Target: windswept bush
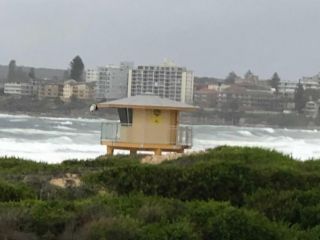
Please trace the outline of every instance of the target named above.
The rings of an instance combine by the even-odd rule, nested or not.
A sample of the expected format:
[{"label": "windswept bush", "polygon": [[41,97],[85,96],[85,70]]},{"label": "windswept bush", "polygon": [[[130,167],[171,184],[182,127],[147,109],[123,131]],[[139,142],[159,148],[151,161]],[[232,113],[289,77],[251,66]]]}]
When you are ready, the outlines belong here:
[{"label": "windswept bush", "polygon": [[141,192],[147,195],[156,195],[181,199],[183,200],[202,199],[204,200],[211,199],[230,201],[236,204],[242,204],[244,194],[249,194],[255,189],[255,173],[247,167],[232,163],[220,163],[222,164],[211,165],[207,164],[197,165],[183,169],[175,166],[154,166],[144,165],[115,168],[108,169],[100,173],[86,177],[88,182],[93,182],[105,185],[109,189],[116,191],[121,194],[127,194],[131,192]]},{"label": "windswept bush", "polygon": [[281,222],[286,222],[292,224],[290,225],[296,224],[305,229],[311,228],[316,226],[320,224],[320,193],[319,189],[313,189],[306,191],[299,190],[285,191],[278,191],[270,189],[261,189],[254,194],[250,196],[248,196],[246,200],[248,208],[254,209],[262,213],[266,216],[271,220],[275,220]]},{"label": "windswept bush", "polygon": [[0,201],[19,201],[23,199],[32,198],[36,195],[34,193],[32,190],[21,184],[12,184],[2,181],[0,181]]},{"label": "windswept bush", "polygon": [[[292,240],[307,240],[320,239],[320,192],[318,188],[320,184],[320,160],[300,162],[278,152],[255,148],[226,147],[222,146],[202,153],[184,156],[174,161],[170,161],[157,165],[139,164],[139,156],[127,156],[101,157],[95,160],[85,161],[68,160],[60,164],[46,164],[12,158],[0,158],[0,239],[58,239],[62,240],[77,239],[81,240],[92,239],[208,239],[267,240],[271,239]],[[67,173],[75,176],[81,180],[81,184],[63,188],[51,184],[50,180],[54,178],[64,179]]]},{"label": "windswept bush", "polygon": [[97,240],[104,239],[121,240],[125,239],[129,240],[133,240],[138,239],[139,231],[139,224],[136,220],[129,217],[120,217],[116,218],[103,218],[92,222],[87,226],[88,230],[87,234],[86,239]]},{"label": "windswept bush", "polygon": [[235,239],[240,240],[264,240],[268,239],[272,240],[281,239],[290,239],[290,232],[288,232],[284,226],[278,225],[272,223],[262,216],[252,211],[237,209],[226,204],[219,204],[215,202],[209,202],[205,203],[201,202],[192,202],[188,204],[191,222],[196,224],[195,228],[199,233],[202,239],[222,239],[231,240]]}]

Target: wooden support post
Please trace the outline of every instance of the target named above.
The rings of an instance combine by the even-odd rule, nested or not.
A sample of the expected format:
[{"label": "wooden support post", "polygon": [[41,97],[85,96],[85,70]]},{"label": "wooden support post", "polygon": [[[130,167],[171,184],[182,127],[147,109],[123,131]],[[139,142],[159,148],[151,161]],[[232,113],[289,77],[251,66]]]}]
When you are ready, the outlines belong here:
[{"label": "wooden support post", "polygon": [[136,155],[137,154],[137,150],[135,149],[130,149],[130,155]]},{"label": "wooden support post", "polygon": [[114,152],[114,150],[112,146],[107,146],[107,155],[111,155],[112,156]]},{"label": "wooden support post", "polygon": [[154,153],[156,154],[154,155],[161,156],[161,149],[155,149]]}]

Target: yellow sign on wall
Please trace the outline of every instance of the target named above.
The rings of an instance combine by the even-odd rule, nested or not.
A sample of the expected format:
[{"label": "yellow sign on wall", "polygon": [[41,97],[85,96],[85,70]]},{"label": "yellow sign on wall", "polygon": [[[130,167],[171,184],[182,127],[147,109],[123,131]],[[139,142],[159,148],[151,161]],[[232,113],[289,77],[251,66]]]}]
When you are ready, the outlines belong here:
[{"label": "yellow sign on wall", "polygon": [[161,110],[155,109],[154,111],[153,109],[152,118],[152,122],[158,124],[161,122]]}]

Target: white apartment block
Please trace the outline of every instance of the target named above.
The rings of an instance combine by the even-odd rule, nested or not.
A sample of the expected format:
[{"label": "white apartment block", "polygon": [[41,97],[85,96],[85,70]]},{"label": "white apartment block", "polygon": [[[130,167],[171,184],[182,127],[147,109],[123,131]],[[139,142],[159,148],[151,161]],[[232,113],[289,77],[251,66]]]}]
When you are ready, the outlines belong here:
[{"label": "white apartment block", "polygon": [[4,86],[4,93],[9,95],[26,96],[32,96],[33,94],[33,85],[29,83],[24,83],[16,82],[14,83],[5,83]]},{"label": "white apartment block", "polygon": [[184,67],[179,67],[170,62],[165,62],[164,64],[157,66],[139,66],[136,68],[129,71],[128,84],[128,96],[133,96],[147,94],[153,94],[164,98],[168,98],[176,101],[183,102],[191,104],[193,103],[193,97],[194,75],[192,71],[188,70]]},{"label": "white apartment block", "polygon": [[317,74],[317,75],[310,77],[303,77],[301,80],[302,86],[303,84],[304,89],[310,89],[319,90],[320,88],[320,73]]},{"label": "white apartment block", "polygon": [[280,94],[289,98],[293,99],[295,92],[298,83],[297,82],[287,81],[281,81],[279,84],[278,88],[279,94]]},{"label": "white apartment block", "polygon": [[94,68],[90,69],[87,69],[86,72],[86,82],[95,82],[99,80],[99,72],[98,68]]},{"label": "white apartment block", "polygon": [[98,67],[97,70],[99,76],[96,85],[96,99],[116,99],[123,98],[127,96],[128,80],[128,76],[129,70],[133,68],[133,63],[129,62],[121,62],[120,65],[108,65],[104,67]]}]

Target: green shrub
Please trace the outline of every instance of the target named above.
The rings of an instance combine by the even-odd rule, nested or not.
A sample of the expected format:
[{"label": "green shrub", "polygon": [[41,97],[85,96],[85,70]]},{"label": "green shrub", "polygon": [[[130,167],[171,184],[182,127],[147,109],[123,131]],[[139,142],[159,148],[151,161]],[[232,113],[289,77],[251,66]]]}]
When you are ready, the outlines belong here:
[{"label": "green shrub", "polygon": [[289,239],[290,234],[289,233],[284,226],[272,223],[262,216],[254,212],[231,207],[226,204],[221,204],[213,202],[194,202],[189,204],[189,210],[191,221],[195,224],[195,228],[198,232],[202,239],[220,239],[231,240],[235,239],[240,240],[262,240]]},{"label": "green shrub", "polygon": [[200,238],[195,232],[191,223],[187,221],[178,221],[180,222],[168,223],[156,223],[147,225],[141,228],[140,234],[139,235],[139,239],[144,240],[156,240],[160,239],[175,240],[193,240],[200,239]]},{"label": "green shrub", "polygon": [[165,197],[183,199],[181,200],[204,199],[228,200],[238,205],[242,204],[244,194],[252,192],[255,188],[254,184],[255,174],[250,169],[239,164],[229,163],[223,163],[215,165],[197,165],[183,169],[183,168],[168,166],[151,166],[145,165],[124,167],[107,169],[101,173],[89,176],[90,181],[104,184],[108,188],[116,191],[121,194],[127,194],[131,192],[141,192],[147,195],[157,195]]},{"label": "green shrub", "polygon": [[296,224],[305,229],[312,227],[314,227],[320,223],[320,193],[319,189],[312,189],[307,191],[297,190],[284,191],[280,191],[269,189],[261,189],[254,194],[246,198],[247,207],[250,208],[255,209],[260,212],[267,216],[270,220],[286,222],[291,225]]},{"label": "green shrub", "polygon": [[[79,161],[71,160],[52,165],[12,158],[0,158],[0,172],[2,181],[0,181],[0,238],[19,239],[22,235],[26,239],[94,239],[238,239],[288,239],[304,240],[319,239],[320,211],[320,191],[318,187],[320,183],[320,161],[310,161],[300,162],[278,152],[255,148],[226,147],[222,146],[199,154],[187,155],[175,161],[170,161],[157,165],[139,164],[137,156],[133,157],[122,156],[106,157],[88,161]],[[64,175],[66,173],[79,173],[83,184],[79,187],[61,189],[48,183],[51,178]]]},{"label": "green shrub", "polygon": [[128,240],[133,239],[131,240],[137,239],[139,232],[139,223],[135,220],[131,218],[127,217],[119,217],[117,218],[103,218],[96,221],[91,222],[87,227],[87,234],[86,239],[95,240],[109,239],[116,240],[121,240],[125,239]]},{"label": "green shrub", "polygon": [[2,181],[0,181],[0,201],[19,201],[23,199],[32,198],[36,197],[35,196],[35,194],[32,190],[21,184],[12,184]]},{"label": "green shrub", "polygon": [[73,217],[73,213],[74,209],[73,204],[68,203],[60,201],[52,201],[50,202],[33,202],[34,206],[31,207],[31,216],[32,218],[30,226],[31,230],[41,236],[47,233],[50,233],[56,235],[61,234],[64,230],[66,225]]}]

